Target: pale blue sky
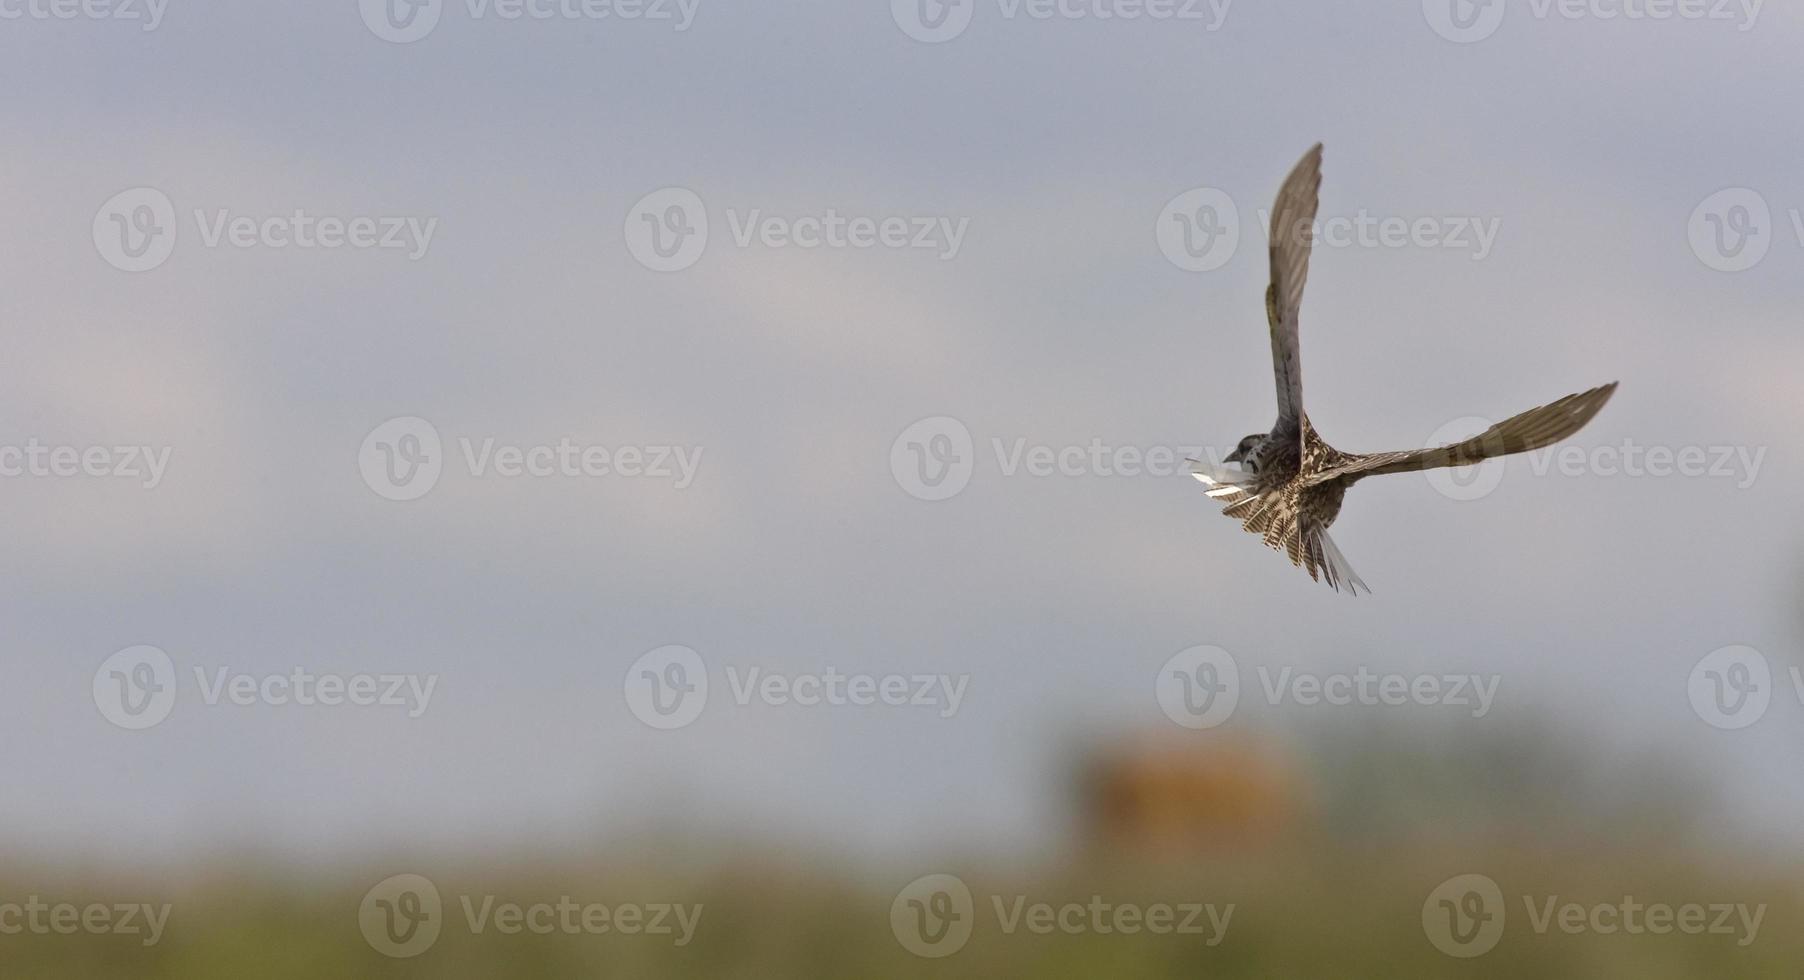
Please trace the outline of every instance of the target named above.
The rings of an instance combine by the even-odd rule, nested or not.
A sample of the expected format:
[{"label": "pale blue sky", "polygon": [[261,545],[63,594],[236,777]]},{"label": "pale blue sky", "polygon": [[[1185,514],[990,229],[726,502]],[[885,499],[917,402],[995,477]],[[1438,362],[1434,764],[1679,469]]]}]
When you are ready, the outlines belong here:
[{"label": "pale blue sky", "polygon": [[[1753,23],[1561,19],[1512,0],[1495,35],[1466,45],[1436,35],[1418,2],[1383,9],[1237,1],[1216,31],[1190,21],[1011,20],[985,0],[961,37],[939,45],[911,40],[885,3],[701,4],[688,31],[650,22],[474,19],[460,0],[415,44],[380,40],[349,1],[281,7],[172,0],[161,23],[0,20],[0,296],[0,445],[164,445],[172,462],[155,490],[106,479],[0,478],[9,542],[0,561],[0,736],[9,752],[1,847],[124,858],[204,852],[225,841],[299,855],[605,832],[667,808],[882,852],[1031,843],[1055,833],[1056,763],[1072,732],[1169,727],[1153,695],[1160,664],[1186,646],[1216,644],[1252,666],[1500,675],[1495,725],[1554,713],[1599,744],[1675,751],[1725,775],[1743,801],[1797,805],[1790,764],[1804,705],[1781,683],[1766,718],[1743,732],[1707,727],[1686,700],[1692,665],[1722,645],[1751,644],[1783,671],[1798,641],[1797,382],[1804,140],[1794,125],[1804,13],[1769,3]],[[1224,447],[1272,420],[1260,236],[1249,224],[1234,258],[1210,273],[1176,269],[1155,241],[1161,208],[1191,187],[1220,188],[1250,224],[1295,159],[1317,139],[1327,144],[1322,214],[1494,220],[1495,249],[1318,248],[1303,313],[1305,396],[1319,430],[1349,451],[1414,447],[1455,418],[1504,415],[1615,378],[1623,388],[1576,445],[1768,448],[1757,479],[1539,475],[1521,458],[1483,501],[1452,501],[1415,476],[1380,479],[1353,490],[1334,536],[1377,595],[1339,598],[1242,533],[1185,477],[1007,477],[982,458],[991,443]],[[393,416],[424,416],[447,438],[703,447],[694,485],[627,479],[499,480],[452,473],[418,502],[384,501],[359,478],[358,451],[370,429]],[[433,703],[419,720],[380,709],[205,706],[192,667],[260,675],[292,671],[438,674]],[[960,710],[731,706],[726,668],[970,676]],[[427,253],[207,248],[190,213],[289,214],[437,218]],[[956,259],[917,250],[738,247],[727,215],[811,213],[967,220]],[[622,699],[628,665],[666,643],[692,646],[718,672],[702,719],[672,733],[647,728]],[[134,643],[166,649],[185,680],[172,716],[142,733],[109,725],[90,693],[100,662]],[[981,455],[969,489],[933,504],[905,494],[888,464],[898,432],[933,415],[960,419]],[[180,226],[173,256],[150,272],[119,272],[96,251],[95,211],[115,193],[147,185],[168,195]],[[665,186],[694,190],[714,227],[694,267],[658,274],[635,262],[623,232],[636,201]],[[1772,208],[1770,254],[1749,272],[1715,272],[1687,244],[1693,208],[1731,186],[1755,189]],[[1284,728],[1308,713],[1256,704],[1235,721]]]}]

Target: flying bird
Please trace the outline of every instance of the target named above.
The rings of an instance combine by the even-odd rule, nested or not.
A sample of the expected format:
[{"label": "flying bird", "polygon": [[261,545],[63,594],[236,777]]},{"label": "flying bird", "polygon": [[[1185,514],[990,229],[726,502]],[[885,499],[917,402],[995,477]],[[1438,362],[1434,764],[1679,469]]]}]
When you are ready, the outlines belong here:
[{"label": "flying bird", "polygon": [[1225,502],[1224,512],[1307,571],[1311,578],[1354,593],[1370,590],[1350,566],[1326,531],[1339,514],[1346,490],[1356,481],[1375,475],[1469,465],[1487,459],[1546,447],[1576,433],[1604,406],[1618,385],[1612,382],[1518,414],[1465,441],[1437,448],[1368,454],[1345,453],[1328,445],[1315,431],[1303,407],[1299,352],[1299,313],[1308,270],[1321,176],[1322,146],[1318,143],[1299,161],[1280,188],[1271,217],[1270,248],[1271,279],[1265,300],[1271,340],[1278,409],[1277,419],[1270,432],[1247,435],[1222,462],[1236,467],[1192,460],[1192,474],[1207,487],[1206,494]]}]

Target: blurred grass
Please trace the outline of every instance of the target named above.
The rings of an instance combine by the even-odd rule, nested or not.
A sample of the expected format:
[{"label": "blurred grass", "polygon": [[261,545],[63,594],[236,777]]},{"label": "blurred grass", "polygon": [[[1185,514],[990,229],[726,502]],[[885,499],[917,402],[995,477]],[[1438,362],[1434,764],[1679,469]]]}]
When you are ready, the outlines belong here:
[{"label": "blurred grass", "polygon": [[[975,894],[975,930],[965,947],[945,959],[920,959],[902,948],[890,931],[890,901],[912,875],[889,882],[860,881],[752,860],[691,875],[610,869],[602,865],[544,867],[519,872],[427,871],[445,898],[444,931],[435,945],[415,959],[391,960],[365,943],[356,916],[364,893],[386,870],[328,885],[302,885],[259,875],[188,886],[160,897],[146,889],[72,892],[16,874],[0,875],[0,900],[167,901],[174,905],[165,937],[151,948],[128,936],[0,935],[0,975],[12,977],[311,978],[326,976],[443,977],[982,977],[1265,978],[1277,976],[1409,977],[1796,977],[1804,956],[1797,875],[1707,862],[1679,864],[1647,852],[1547,853],[1354,849],[1297,848],[1199,861],[1076,860],[1036,873],[998,875],[971,868],[932,868],[959,874]],[[458,899],[464,895],[514,902],[685,903],[704,907],[692,943],[679,949],[668,936],[471,934]],[[1537,934],[1523,905],[1523,897],[1595,902],[1767,904],[1757,940],[1744,948],[1725,935]],[[1221,944],[1209,948],[1202,936],[1003,933],[991,901],[998,894],[1007,902],[1087,903],[1097,894],[1115,905],[1196,902],[1236,906]],[[1506,897],[1506,932],[1494,950],[1470,961],[1449,958],[1429,944],[1421,923],[1422,902],[1441,880],[1471,870],[1496,878]]]},{"label": "blurred grass", "polygon": [[[835,867],[806,843],[777,847],[732,839],[729,812],[712,831],[690,819],[658,821],[635,843],[455,857],[397,857],[320,871],[216,852],[198,868],[132,879],[99,863],[0,858],[0,909],[36,896],[47,902],[171,904],[166,934],[152,947],[133,936],[8,934],[0,913],[0,978],[306,978],[883,977],[1342,978],[1796,978],[1804,962],[1804,869],[1730,843],[1709,781],[1656,746],[1616,759],[1587,748],[1589,740],[1555,725],[1414,725],[1339,725],[1292,739],[1265,734],[1089,741],[1065,759],[1071,780],[1069,847],[1024,867],[992,854],[883,870],[855,855]],[[641,905],[668,903],[702,907],[692,942],[678,947],[673,936],[473,932],[461,900],[477,903]],[[1629,896],[1638,904],[1766,906],[1755,940],[1743,947],[1742,936],[1536,931],[1524,901],[1614,905]],[[1096,897],[1115,906],[1202,903],[1234,908],[1220,944],[1202,935],[1004,932],[994,901],[1088,905]],[[973,935],[956,953],[933,960],[911,954],[891,931],[891,905],[905,886],[926,873],[956,874],[973,893]],[[358,912],[373,885],[397,873],[425,874],[442,895],[441,936],[417,958],[390,959],[364,939]],[[1426,936],[1422,906],[1439,884],[1468,872],[1491,876],[1504,894],[1504,933],[1495,948],[1470,960],[1447,957]]]}]

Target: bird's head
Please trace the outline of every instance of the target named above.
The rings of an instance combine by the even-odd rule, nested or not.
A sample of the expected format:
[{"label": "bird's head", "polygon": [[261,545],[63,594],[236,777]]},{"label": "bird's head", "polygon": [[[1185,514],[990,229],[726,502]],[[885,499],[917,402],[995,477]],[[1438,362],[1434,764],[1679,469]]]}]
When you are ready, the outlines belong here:
[{"label": "bird's head", "polygon": [[1224,458],[1224,462],[1238,464],[1250,472],[1256,471],[1256,450],[1258,446],[1265,438],[1265,433],[1255,433],[1244,437],[1233,452]]}]

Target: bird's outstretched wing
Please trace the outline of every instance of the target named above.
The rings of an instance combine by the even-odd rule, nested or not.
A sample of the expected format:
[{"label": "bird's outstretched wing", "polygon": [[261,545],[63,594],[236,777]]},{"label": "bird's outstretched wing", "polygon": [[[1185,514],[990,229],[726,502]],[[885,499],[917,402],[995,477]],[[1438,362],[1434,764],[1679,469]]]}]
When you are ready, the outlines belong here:
[{"label": "bird's outstretched wing", "polygon": [[1589,422],[1610,398],[1617,386],[1615,381],[1516,415],[1465,441],[1437,448],[1372,454],[1355,457],[1345,464],[1317,471],[1302,478],[1306,486],[1346,477],[1362,478],[1367,476],[1473,464],[1486,459],[1542,448],[1569,437]]},{"label": "bird's outstretched wing", "polygon": [[1298,324],[1300,307],[1308,272],[1321,177],[1322,145],[1318,143],[1297,163],[1280,188],[1270,219],[1269,241],[1271,280],[1266,296],[1280,424],[1298,421],[1303,411]]}]

